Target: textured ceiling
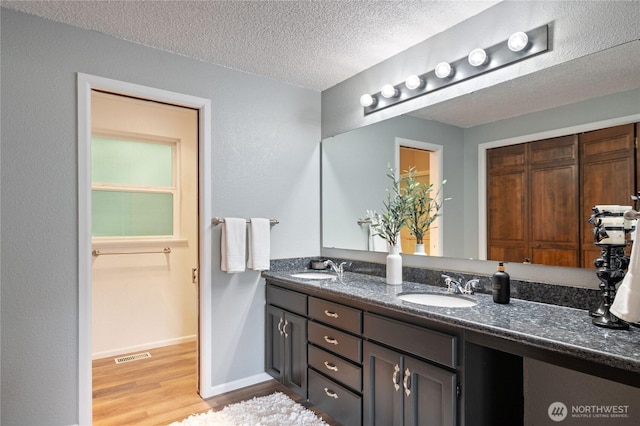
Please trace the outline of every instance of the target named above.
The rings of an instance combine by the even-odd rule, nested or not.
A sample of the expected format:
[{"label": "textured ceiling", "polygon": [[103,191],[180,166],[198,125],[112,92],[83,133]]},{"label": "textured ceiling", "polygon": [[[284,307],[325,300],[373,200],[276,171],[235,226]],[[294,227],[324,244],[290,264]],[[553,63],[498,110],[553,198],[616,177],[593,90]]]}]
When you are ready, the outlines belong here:
[{"label": "textured ceiling", "polygon": [[126,40],[310,89],[322,91],[494,5],[499,1],[239,1],[4,1],[0,3],[4,7],[79,27],[115,36]]}]

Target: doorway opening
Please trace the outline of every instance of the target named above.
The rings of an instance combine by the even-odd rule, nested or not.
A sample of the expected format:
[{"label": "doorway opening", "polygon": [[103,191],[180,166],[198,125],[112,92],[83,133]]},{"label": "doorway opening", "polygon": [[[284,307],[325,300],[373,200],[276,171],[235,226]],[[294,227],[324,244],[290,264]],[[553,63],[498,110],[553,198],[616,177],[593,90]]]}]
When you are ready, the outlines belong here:
[{"label": "doorway opening", "polygon": [[[439,145],[418,141],[396,138],[396,168],[402,177],[410,170],[414,168],[416,181],[426,185],[433,184],[434,192],[430,195],[435,196],[442,181],[442,155],[443,147]],[[417,242],[416,237],[412,236],[407,226],[402,228],[400,237],[402,253],[409,254],[424,254],[432,256],[441,256],[443,244],[442,220],[440,216],[431,224],[429,231],[425,233],[422,243],[424,247],[424,253],[422,249],[416,250]]]},{"label": "doorway opening", "polygon": [[[179,252],[193,250],[196,263],[187,269],[186,278],[182,278],[182,285],[191,286],[197,296],[194,332],[197,336],[198,368],[197,388],[202,398],[210,397],[211,345],[211,310],[210,295],[211,273],[210,256],[211,238],[207,218],[211,217],[210,204],[211,192],[209,188],[211,172],[210,141],[210,100],[78,73],[78,159],[79,253],[79,424],[92,424],[92,414],[93,304],[93,266],[103,253],[105,258],[129,257],[136,256],[134,262],[140,263],[144,256],[154,269],[170,269],[170,257],[178,257]],[[127,235],[117,238],[118,242],[103,240],[99,248],[92,247],[92,202],[113,197],[127,199],[131,208],[131,199],[139,198],[140,188],[133,188],[134,196],[123,194],[122,188],[111,187],[94,198],[96,187],[92,188],[92,154],[91,143],[94,127],[92,123],[92,93],[102,92],[150,101],[157,105],[169,105],[195,110],[195,167],[192,159],[191,167],[194,172],[195,182],[192,201],[194,212],[193,216],[194,241],[186,242],[176,234],[148,237],[146,243],[127,241],[124,245],[122,240],[135,240],[136,236]],[[173,142],[157,136],[150,141],[138,130],[120,130],[113,132],[103,131],[100,137],[120,140],[124,136],[133,137],[135,143],[141,143],[172,146]],[[182,213],[184,197],[165,194],[159,198],[165,206],[171,205]],[[165,220],[162,229],[181,230],[184,225],[172,212],[170,221]],[[173,165],[178,165],[185,152],[175,155],[175,151],[169,156]],[[162,253],[150,247],[162,245]],[[137,117],[129,115],[135,123]],[[117,186],[122,182],[108,183]],[[105,256],[110,252],[117,256]],[[172,324],[169,317],[167,323]],[[155,194],[159,191],[149,191]]]}]

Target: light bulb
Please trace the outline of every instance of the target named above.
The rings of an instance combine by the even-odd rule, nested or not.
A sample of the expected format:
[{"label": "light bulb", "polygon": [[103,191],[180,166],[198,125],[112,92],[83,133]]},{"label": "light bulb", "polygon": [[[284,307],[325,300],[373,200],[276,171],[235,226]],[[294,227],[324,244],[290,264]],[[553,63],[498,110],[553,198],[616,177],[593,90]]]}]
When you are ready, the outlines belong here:
[{"label": "light bulb", "polygon": [[414,90],[419,88],[423,86],[425,81],[416,75],[411,75],[409,76],[408,76],[405,82],[405,86],[410,90]]},{"label": "light bulb", "polygon": [[445,62],[441,62],[436,66],[435,71],[436,76],[440,78],[446,78],[451,76],[453,71],[452,68],[449,63]]},{"label": "light bulb", "polygon": [[514,52],[518,52],[523,50],[528,44],[528,37],[526,33],[522,32],[516,32],[509,37],[507,45],[510,50]]},{"label": "light bulb", "polygon": [[364,107],[374,106],[377,102],[377,99],[369,94],[363,94],[360,98],[360,104]]},{"label": "light bulb", "polygon": [[487,56],[486,52],[482,49],[478,48],[471,51],[468,57],[468,60],[469,64],[475,67],[481,66],[487,62]]},{"label": "light bulb", "polygon": [[381,92],[382,96],[386,98],[391,98],[396,97],[399,93],[397,89],[393,86],[391,84],[387,84],[382,87]]}]

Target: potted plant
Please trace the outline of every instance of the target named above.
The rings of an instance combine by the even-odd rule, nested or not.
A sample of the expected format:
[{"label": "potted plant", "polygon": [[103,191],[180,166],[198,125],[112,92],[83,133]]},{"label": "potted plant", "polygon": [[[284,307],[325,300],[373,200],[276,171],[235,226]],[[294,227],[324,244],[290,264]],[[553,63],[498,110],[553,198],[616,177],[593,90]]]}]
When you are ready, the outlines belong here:
[{"label": "potted plant", "polygon": [[411,203],[411,199],[408,193],[401,189],[401,181],[396,176],[395,171],[389,165],[389,173],[386,175],[391,179],[392,183],[391,188],[387,188],[387,199],[383,204],[383,213],[380,214],[375,211],[366,211],[370,221],[374,236],[379,236],[387,242],[389,251],[387,258],[387,268],[386,272],[388,284],[402,284],[402,259],[400,255],[400,250],[399,239],[400,231],[406,224],[407,219],[408,207]]},{"label": "potted plant", "polygon": [[424,246],[424,237],[427,233],[435,220],[442,215],[442,209],[444,202],[452,198],[443,198],[442,189],[446,183],[446,179],[444,179],[433,197],[431,195],[434,189],[434,183],[427,184],[418,181],[415,176],[415,169],[411,167],[407,176],[402,179],[404,186],[404,192],[407,203],[407,215],[406,224],[411,234],[416,240],[416,247],[415,254],[425,255]]}]

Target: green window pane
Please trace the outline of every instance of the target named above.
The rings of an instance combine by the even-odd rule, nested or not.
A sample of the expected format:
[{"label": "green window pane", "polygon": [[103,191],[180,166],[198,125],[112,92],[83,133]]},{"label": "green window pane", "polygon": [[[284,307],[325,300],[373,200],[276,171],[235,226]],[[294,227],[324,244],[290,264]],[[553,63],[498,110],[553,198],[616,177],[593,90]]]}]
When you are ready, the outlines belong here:
[{"label": "green window pane", "polygon": [[124,140],[92,136],[92,182],[98,182],[116,184],[145,185],[170,187],[173,183],[172,159],[173,155],[173,145]]},{"label": "green window pane", "polygon": [[92,190],[92,236],[97,237],[144,236],[173,236],[173,195],[164,193],[144,193],[120,191],[108,191]]}]

